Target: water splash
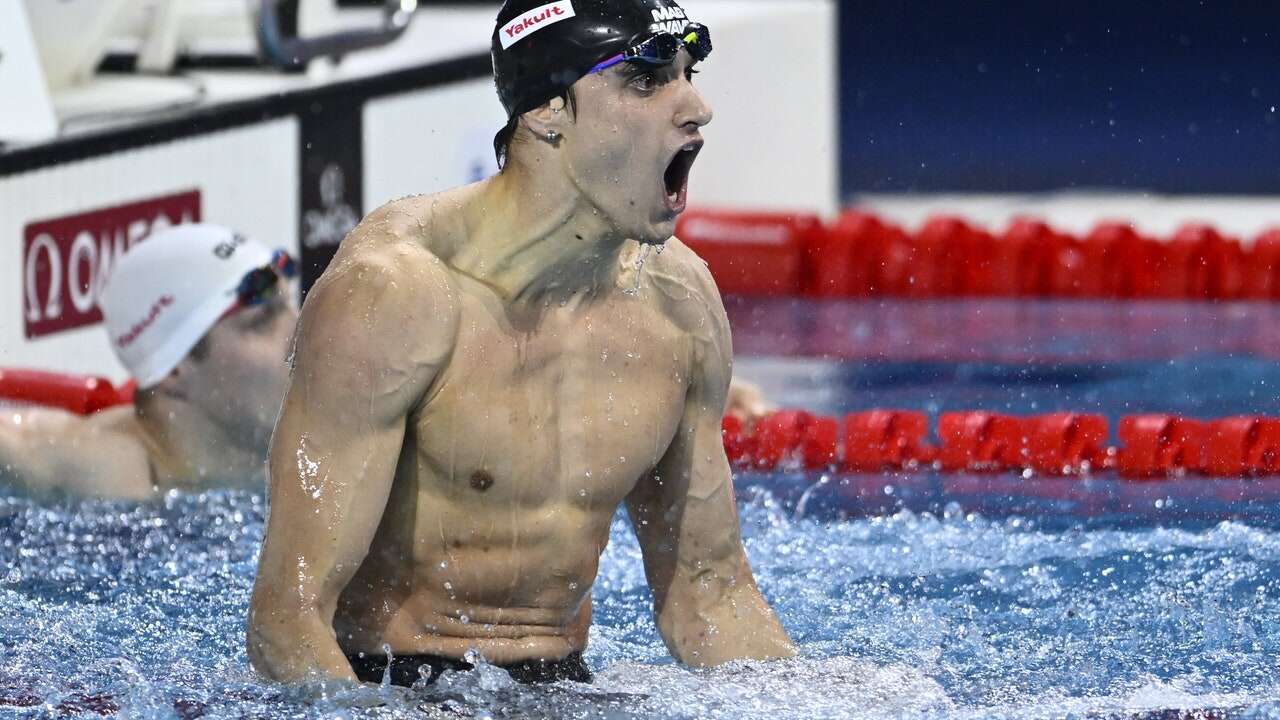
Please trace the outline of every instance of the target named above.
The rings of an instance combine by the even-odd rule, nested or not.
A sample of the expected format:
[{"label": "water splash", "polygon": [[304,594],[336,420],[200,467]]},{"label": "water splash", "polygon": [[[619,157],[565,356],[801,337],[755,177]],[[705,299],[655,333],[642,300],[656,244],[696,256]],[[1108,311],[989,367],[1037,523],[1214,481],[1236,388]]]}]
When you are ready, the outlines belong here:
[{"label": "water splash", "polygon": [[449,673],[432,687],[329,689],[317,697],[264,682],[248,670],[242,634],[266,506],[261,496],[240,492],[171,497],[143,506],[101,502],[43,506],[24,499],[0,498],[0,636],[6,639],[0,671],[0,716],[32,718],[56,715],[99,717],[98,708],[127,708],[130,717],[392,718],[428,717],[793,718],[880,717],[1116,717],[1166,708],[1243,708],[1248,717],[1280,717],[1280,685],[1274,659],[1280,652],[1280,529],[1232,522],[1186,527],[1056,526],[1037,518],[985,518],[953,505],[936,515],[909,512],[837,522],[798,518],[791,504],[743,483],[742,533],[758,582],[802,652],[798,660],[692,671],[672,664],[656,631],[638,545],[624,517],[615,518],[593,593],[595,614],[587,660],[598,676],[594,685],[520,686],[492,665],[473,673]]}]

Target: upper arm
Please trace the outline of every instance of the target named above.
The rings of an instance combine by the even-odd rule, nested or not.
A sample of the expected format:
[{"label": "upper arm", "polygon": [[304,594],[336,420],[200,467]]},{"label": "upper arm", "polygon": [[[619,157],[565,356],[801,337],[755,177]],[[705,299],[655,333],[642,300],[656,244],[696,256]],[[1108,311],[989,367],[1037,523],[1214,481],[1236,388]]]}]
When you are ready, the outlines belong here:
[{"label": "upper arm", "polygon": [[408,416],[449,356],[457,329],[457,303],[446,271],[437,258],[412,240],[399,240],[375,212],[346,240],[340,253],[306,299],[295,339],[292,375],[272,441],[269,461],[270,505],[255,601],[285,601],[282,590],[297,589],[292,598],[303,605],[315,604],[332,613],[332,604],[366,554],[384,510],[399,459]]},{"label": "upper arm", "polygon": [[690,581],[709,573],[729,579],[741,573],[742,551],[730,469],[723,447],[721,425],[731,380],[732,352],[728,322],[719,295],[704,265],[683,246],[678,246],[693,259],[679,279],[696,302],[685,306],[688,315],[679,323],[687,328],[692,346],[692,364],[682,418],[677,433],[653,472],[641,480],[626,502],[641,545],[648,577],[659,605],[673,582]]}]

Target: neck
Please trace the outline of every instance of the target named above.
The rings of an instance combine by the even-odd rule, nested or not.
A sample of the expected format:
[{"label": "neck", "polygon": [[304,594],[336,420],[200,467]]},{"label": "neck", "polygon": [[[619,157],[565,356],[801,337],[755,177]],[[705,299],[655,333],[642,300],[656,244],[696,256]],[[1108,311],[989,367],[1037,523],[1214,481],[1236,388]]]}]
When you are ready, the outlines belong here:
[{"label": "neck", "polygon": [[584,293],[590,294],[616,285],[620,258],[626,239],[564,174],[537,171],[555,161],[536,156],[507,167],[502,173],[481,183],[467,210],[468,238],[451,261],[455,267],[495,288],[510,301],[529,302],[554,296],[566,297]]},{"label": "neck", "polygon": [[134,410],[139,425],[156,454],[157,481],[161,486],[218,485],[245,485],[254,483],[263,471],[267,452],[266,442],[231,431],[183,399],[164,396],[156,396]]}]

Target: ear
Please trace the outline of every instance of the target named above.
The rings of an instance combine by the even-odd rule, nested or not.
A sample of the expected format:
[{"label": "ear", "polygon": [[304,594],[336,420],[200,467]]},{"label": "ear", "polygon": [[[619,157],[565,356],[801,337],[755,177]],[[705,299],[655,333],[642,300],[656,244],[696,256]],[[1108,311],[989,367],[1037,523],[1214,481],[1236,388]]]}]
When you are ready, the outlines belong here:
[{"label": "ear", "polygon": [[563,138],[570,123],[569,114],[565,108],[565,97],[557,96],[535,109],[525,113],[522,117],[523,121],[535,137],[544,141],[553,133]]}]

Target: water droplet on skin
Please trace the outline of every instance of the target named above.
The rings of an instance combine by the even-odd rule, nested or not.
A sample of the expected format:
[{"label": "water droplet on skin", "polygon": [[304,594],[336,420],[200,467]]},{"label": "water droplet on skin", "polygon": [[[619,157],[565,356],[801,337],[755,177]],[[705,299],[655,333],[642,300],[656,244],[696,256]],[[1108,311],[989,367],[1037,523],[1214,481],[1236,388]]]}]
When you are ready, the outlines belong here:
[{"label": "water droplet on skin", "polygon": [[634,264],[635,274],[635,283],[633,287],[623,291],[630,296],[639,294],[642,278],[643,266],[646,260],[651,246],[645,244],[640,246],[636,256]]}]

